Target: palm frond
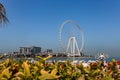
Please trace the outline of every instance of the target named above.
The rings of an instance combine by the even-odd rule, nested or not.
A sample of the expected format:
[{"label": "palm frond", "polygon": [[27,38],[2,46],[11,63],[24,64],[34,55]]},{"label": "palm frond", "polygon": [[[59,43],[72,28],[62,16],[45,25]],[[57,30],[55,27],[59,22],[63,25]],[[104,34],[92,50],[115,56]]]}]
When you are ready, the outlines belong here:
[{"label": "palm frond", "polygon": [[3,5],[0,3],[0,24],[5,24],[10,21],[8,19],[6,16],[6,11]]}]

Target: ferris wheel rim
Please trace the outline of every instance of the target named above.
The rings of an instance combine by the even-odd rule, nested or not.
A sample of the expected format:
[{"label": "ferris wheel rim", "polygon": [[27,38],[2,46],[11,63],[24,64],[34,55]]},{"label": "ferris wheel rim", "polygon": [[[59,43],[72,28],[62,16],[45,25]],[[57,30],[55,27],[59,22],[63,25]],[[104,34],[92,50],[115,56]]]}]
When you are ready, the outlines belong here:
[{"label": "ferris wheel rim", "polygon": [[82,39],[81,43],[80,52],[81,52],[84,46],[84,36],[83,32],[81,28],[77,23],[72,20],[68,20],[64,21],[60,27],[59,32],[59,40],[61,48],[63,48],[64,50],[66,49],[64,48],[63,47],[62,38],[62,31],[64,27],[65,24],[70,23],[76,26],[73,26],[77,28],[78,28],[81,34],[81,39]]}]

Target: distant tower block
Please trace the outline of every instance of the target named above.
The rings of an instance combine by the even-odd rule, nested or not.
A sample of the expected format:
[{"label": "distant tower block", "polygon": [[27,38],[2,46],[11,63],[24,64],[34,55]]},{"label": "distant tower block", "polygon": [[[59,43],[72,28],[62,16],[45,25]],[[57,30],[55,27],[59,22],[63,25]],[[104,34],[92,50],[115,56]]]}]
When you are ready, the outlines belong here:
[{"label": "distant tower block", "polygon": [[69,55],[76,56],[74,55],[81,56],[83,55],[80,53],[79,47],[78,49],[78,44],[76,40],[76,37],[72,36],[74,37],[70,37],[68,43],[66,52],[69,53],[71,54]]}]

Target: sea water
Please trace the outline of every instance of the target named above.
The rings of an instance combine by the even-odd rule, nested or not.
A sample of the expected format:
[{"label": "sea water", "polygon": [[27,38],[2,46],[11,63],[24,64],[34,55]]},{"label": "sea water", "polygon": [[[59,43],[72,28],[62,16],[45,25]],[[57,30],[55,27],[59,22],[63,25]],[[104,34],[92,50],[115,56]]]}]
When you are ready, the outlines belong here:
[{"label": "sea water", "polygon": [[[99,59],[97,59],[92,57],[90,58],[86,57],[88,58],[84,57],[73,57],[75,58],[71,57],[54,57],[48,60],[49,61],[54,61],[52,60],[59,61],[70,60],[70,61],[74,60],[78,60],[78,61],[82,60],[86,61],[93,60],[94,61]],[[120,60],[120,57],[111,57],[104,59],[108,62],[109,62],[113,59],[118,60],[116,61]]]},{"label": "sea water", "polygon": [[[91,60],[92,61],[99,60],[97,59],[92,57],[88,58],[90,57],[73,57],[75,58],[71,57],[54,57],[47,60],[48,61],[61,61],[70,60],[71,61],[76,60],[81,61],[82,60],[87,61]],[[118,60],[116,61],[120,61],[120,57],[111,57],[104,59],[108,62],[109,62],[113,59]],[[17,62],[18,61],[22,59],[25,59],[23,58],[16,58]],[[4,59],[0,59],[0,62],[6,60]],[[37,60],[39,59],[34,59]]]}]

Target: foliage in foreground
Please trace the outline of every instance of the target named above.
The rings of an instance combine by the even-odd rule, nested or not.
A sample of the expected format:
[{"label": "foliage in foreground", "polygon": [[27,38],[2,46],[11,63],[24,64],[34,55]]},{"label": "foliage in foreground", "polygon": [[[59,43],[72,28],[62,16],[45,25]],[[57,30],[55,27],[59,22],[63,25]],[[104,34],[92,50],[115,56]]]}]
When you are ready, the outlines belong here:
[{"label": "foliage in foreground", "polygon": [[108,63],[108,66],[104,66],[102,62],[91,63],[90,66],[86,67],[83,67],[82,63],[76,65],[72,65],[70,61],[63,62],[59,62],[47,63],[46,60],[52,56],[49,56],[46,58],[37,57],[41,60],[34,62],[36,63],[32,63],[27,60],[16,61],[14,60],[8,59],[4,60],[6,61],[0,62],[0,80],[120,80],[120,77],[119,68],[117,68],[118,65],[116,61],[114,60]]}]

